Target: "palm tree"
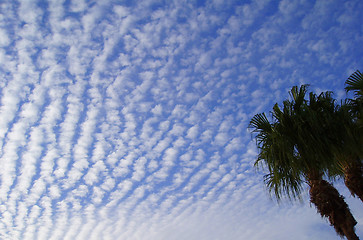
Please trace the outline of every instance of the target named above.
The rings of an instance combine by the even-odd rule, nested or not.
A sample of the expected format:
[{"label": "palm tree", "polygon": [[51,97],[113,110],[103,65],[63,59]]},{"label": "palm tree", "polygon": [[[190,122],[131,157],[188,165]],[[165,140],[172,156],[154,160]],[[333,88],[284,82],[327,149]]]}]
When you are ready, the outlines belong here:
[{"label": "palm tree", "polygon": [[351,121],[346,121],[345,126],[348,126],[346,133],[350,134],[348,138],[354,141],[346,141],[349,143],[345,144],[351,148],[346,151],[345,158],[346,161],[342,164],[342,168],[344,173],[344,180],[346,185],[350,191],[353,196],[358,196],[363,203],[363,166],[362,162],[363,150],[363,85],[363,74],[358,70],[347,79],[345,83],[346,85],[345,90],[348,92],[353,90],[355,99],[347,99],[345,106],[346,111],[350,116]]},{"label": "palm tree", "polygon": [[254,128],[253,132],[257,133],[256,137],[259,154],[254,166],[262,165],[267,167],[269,173],[265,175],[265,182],[270,191],[274,193],[278,200],[285,194],[291,199],[299,198],[302,188],[302,184],[306,181],[310,189],[310,200],[316,207],[321,216],[328,218],[330,222],[334,227],[338,235],[347,237],[347,239],[359,239],[355,233],[354,227],[356,222],[343,198],[333,186],[322,178],[323,174],[328,171],[333,171],[332,159],[335,159],[334,154],[339,145],[334,143],[336,139],[335,133],[328,132],[329,127],[335,123],[329,118],[332,111],[326,111],[327,107],[335,107],[331,100],[331,92],[323,93],[318,96],[310,92],[309,101],[305,100],[305,95],[307,91],[307,85],[302,85],[299,90],[296,86],[290,91],[291,101],[287,100],[283,101],[283,109],[281,110],[277,104],[273,107],[272,116],[272,122],[269,121],[264,113],[255,115],[250,122],[250,127]]}]

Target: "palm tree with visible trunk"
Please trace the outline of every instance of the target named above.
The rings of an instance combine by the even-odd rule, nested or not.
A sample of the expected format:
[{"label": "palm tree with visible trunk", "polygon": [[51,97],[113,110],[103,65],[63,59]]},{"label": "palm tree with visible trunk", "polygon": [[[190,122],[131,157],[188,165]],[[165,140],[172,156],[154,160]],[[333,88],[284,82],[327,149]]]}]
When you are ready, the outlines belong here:
[{"label": "palm tree with visible trunk", "polygon": [[348,116],[348,121],[345,121],[345,126],[347,126],[346,133],[349,134],[349,139],[354,141],[347,141],[346,145],[348,148],[344,155],[341,159],[346,159],[341,165],[344,173],[344,180],[346,185],[350,191],[353,196],[358,196],[363,203],[363,166],[362,162],[363,150],[363,74],[358,70],[347,79],[345,83],[346,85],[345,89],[347,92],[354,91],[354,99],[348,99],[344,105],[345,109],[346,115],[350,114],[350,122]]},{"label": "palm tree with visible trunk", "polygon": [[284,100],[282,111],[277,104],[273,107],[272,116],[272,122],[269,121],[264,113],[255,115],[250,122],[250,127],[254,128],[253,132],[257,134],[256,139],[259,152],[255,165],[256,166],[262,165],[267,167],[269,173],[265,175],[265,182],[269,190],[276,196],[278,200],[285,194],[291,199],[299,198],[302,189],[302,185],[305,181],[310,188],[309,192],[310,196],[310,200],[316,207],[321,216],[328,218],[329,222],[333,225],[338,235],[347,237],[347,239],[359,239],[355,233],[354,227],[356,222],[343,198],[335,188],[328,182],[322,179],[325,172],[333,171],[334,167],[331,160],[336,159],[334,153],[341,147],[335,143],[337,138],[336,133],[327,131],[331,126],[335,126],[334,121],[330,119],[332,111],[327,110],[328,107],[333,108],[335,107],[332,100],[330,92],[323,93],[318,96],[310,92],[309,101],[305,100],[305,95],[307,91],[307,86],[303,85],[299,89],[294,86],[290,92],[291,100]]}]

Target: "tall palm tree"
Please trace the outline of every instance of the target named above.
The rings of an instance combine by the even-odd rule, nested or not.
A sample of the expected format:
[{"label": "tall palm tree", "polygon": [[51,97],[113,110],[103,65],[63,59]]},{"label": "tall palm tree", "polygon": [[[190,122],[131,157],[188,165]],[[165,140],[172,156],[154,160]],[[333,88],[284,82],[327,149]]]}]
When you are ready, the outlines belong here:
[{"label": "tall palm tree", "polygon": [[351,146],[346,153],[345,156],[346,161],[342,164],[342,168],[344,172],[344,180],[346,185],[350,191],[353,196],[358,196],[363,203],[363,166],[362,162],[363,150],[363,74],[358,70],[347,79],[345,83],[346,85],[345,90],[348,92],[353,91],[354,95],[354,99],[347,99],[345,106],[346,112],[350,113],[350,118],[353,119],[345,124],[348,128],[346,132],[349,133],[349,137],[355,141],[348,141],[347,146]]},{"label": "tall palm tree", "polygon": [[[335,151],[331,148],[340,147],[332,143],[336,140],[335,133],[327,132],[328,126],[334,122],[329,119],[330,111],[326,111],[327,106],[334,107],[331,103],[331,93],[327,92],[317,96],[311,92],[309,96],[309,101],[305,100],[305,95],[307,91],[307,86],[303,85],[299,89],[294,86],[290,92],[291,100],[284,100],[282,111],[277,104],[273,107],[272,116],[272,122],[269,121],[264,113],[255,115],[250,122],[250,127],[254,128],[253,132],[257,133],[256,137],[259,154],[254,166],[262,165],[267,167],[269,173],[265,177],[265,182],[270,191],[279,199],[285,194],[291,199],[299,198],[303,183],[306,182],[310,188],[310,200],[316,207],[321,216],[328,218],[331,224],[340,236],[345,236],[349,239],[359,239],[355,233],[354,227],[356,222],[343,198],[333,186],[322,178],[323,174],[333,168],[332,161]],[[325,136],[323,139],[319,136]]]}]

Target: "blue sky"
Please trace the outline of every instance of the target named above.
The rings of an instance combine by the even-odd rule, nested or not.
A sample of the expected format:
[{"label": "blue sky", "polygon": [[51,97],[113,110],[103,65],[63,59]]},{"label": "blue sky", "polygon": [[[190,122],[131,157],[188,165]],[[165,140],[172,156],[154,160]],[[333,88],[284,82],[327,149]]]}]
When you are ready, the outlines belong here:
[{"label": "blue sky", "polygon": [[[309,203],[306,191],[302,203],[283,202],[279,205],[270,197],[263,184],[263,172],[257,172],[252,168],[257,152],[254,141],[247,128],[250,118],[256,113],[269,111],[274,104],[288,98],[288,91],[293,85],[310,84],[310,90],[318,92],[332,90],[338,99],[346,97],[343,89],[345,79],[357,69],[363,70],[363,1],[343,1],[275,1],[267,0],[245,1],[222,0],[206,1],[174,1],[142,0],[138,1],[36,0],[2,0],[0,6],[0,239],[159,239],[163,240],[248,239],[339,239],[328,222],[320,217]],[[363,238],[363,214],[361,202],[351,197],[341,181],[333,183],[345,197],[357,221],[357,234]]]}]

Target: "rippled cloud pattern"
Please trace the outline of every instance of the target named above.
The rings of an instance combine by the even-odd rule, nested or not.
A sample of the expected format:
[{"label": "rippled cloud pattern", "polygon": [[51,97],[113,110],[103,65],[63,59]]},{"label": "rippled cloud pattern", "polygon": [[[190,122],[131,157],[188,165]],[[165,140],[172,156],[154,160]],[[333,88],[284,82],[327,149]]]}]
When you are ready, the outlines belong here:
[{"label": "rippled cloud pattern", "polygon": [[[344,98],[343,81],[356,69],[363,69],[363,27],[363,1],[269,1],[225,1],[99,0],[3,0],[0,7],[0,239],[153,239],[338,239],[333,229],[310,208],[309,203],[279,206],[270,199],[263,185],[263,173],[254,171],[253,163],[257,153],[254,142],[247,128],[250,118],[258,112],[268,111],[272,105],[288,97],[288,89],[295,84],[310,83],[312,91],[334,90],[337,98]],[[358,222],[357,233],[363,237],[363,215],[359,203],[343,190]]]}]

